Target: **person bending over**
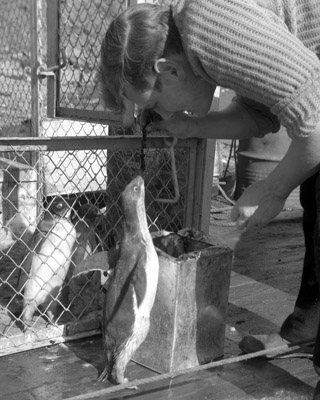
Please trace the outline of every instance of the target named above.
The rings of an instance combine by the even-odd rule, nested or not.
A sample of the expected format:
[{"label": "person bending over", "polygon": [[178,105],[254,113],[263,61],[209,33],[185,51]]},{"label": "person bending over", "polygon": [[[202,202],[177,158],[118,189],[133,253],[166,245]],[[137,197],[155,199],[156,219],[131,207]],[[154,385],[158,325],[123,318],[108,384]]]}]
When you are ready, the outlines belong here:
[{"label": "person bending over", "polygon": [[[124,112],[125,100],[132,101],[142,109],[155,110],[164,120],[150,125],[150,131],[165,129],[170,135],[180,138],[208,138],[241,139],[253,137],[262,137],[268,133],[279,131],[280,125],[284,126],[292,141],[283,159],[265,179],[254,183],[246,189],[233,208],[231,216],[239,228],[258,229],[269,223],[282,209],[289,194],[299,185],[303,210],[303,227],[305,239],[305,255],[300,288],[293,312],[284,320],[279,335],[262,338],[245,337],[240,344],[241,349],[248,352],[274,345],[277,339],[290,342],[317,336],[314,354],[314,368],[320,376],[320,333],[317,334],[320,316],[319,288],[320,274],[319,256],[320,252],[319,218],[320,208],[319,166],[320,154],[320,0],[297,0],[293,2],[274,0],[187,0],[180,1],[173,7],[163,7],[152,4],[140,4],[127,9],[112,22],[102,43],[99,76],[104,101],[107,107],[118,113]],[[232,89],[237,94],[234,100],[224,111],[209,111],[216,86]]]}]

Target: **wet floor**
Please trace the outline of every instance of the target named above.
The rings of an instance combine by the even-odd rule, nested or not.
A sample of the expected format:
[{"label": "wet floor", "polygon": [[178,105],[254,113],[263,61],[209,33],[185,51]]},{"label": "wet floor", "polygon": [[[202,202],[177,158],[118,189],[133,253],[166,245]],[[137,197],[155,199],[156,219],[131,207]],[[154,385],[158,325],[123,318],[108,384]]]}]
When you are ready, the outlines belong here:
[{"label": "wet floor", "polygon": [[[75,400],[97,399],[127,399],[148,400],[181,399],[190,400],[219,399],[312,399],[318,380],[310,358],[290,358],[270,360],[260,359],[238,362],[199,372],[158,380],[158,374],[131,361],[125,374],[131,381],[155,376],[155,382],[139,385],[138,390],[127,389],[109,394],[108,389],[114,387],[108,382],[97,383],[96,379],[103,368],[102,338],[99,336],[62,344],[60,344],[6,356],[0,357],[0,400],[11,400],[70,399]],[[238,242],[232,227],[211,227],[211,234],[223,237],[227,240],[237,243],[231,282],[225,344],[225,359],[236,357],[240,354],[238,343],[242,336],[251,333],[269,333],[278,330],[283,320],[292,309],[299,285],[303,255],[303,242],[299,213],[285,215],[254,236],[243,234]]]}]

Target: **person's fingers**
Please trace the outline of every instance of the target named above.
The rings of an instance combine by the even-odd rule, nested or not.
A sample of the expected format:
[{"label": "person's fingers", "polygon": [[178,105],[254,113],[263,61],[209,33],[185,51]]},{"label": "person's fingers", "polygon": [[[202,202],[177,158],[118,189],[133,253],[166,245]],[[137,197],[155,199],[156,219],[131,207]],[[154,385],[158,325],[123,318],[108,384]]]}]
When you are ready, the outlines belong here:
[{"label": "person's fingers", "polygon": [[236,222],[236,227],[240,230],[247,229],[247,230],[255,228],[260,226],[259,216],[259,212],[257,215],[257,211],[259,210],[257,206],[251,206],[243,207],[239,206],[236,204],[231,211],[230,218],[231,216],[231,220]]},{"label": "person's fingers", "polygon": [[247,225],[246,227],[248,231],[254,230],[258,230],[262,228],[265,224],[258,216],[257,217],[255,212],[247,221]]},{"label": "person's fingers", "polygon": [[241,213],[240,208],[236,205],[232,208],[230,216],[231,220],[236,222],[236,225],[237,229],[242,230],[246,228],[247,224],[247,219],[243,213]]},{"label": "person's fingers", "polygon": [[247,228],[248,220],[248,219],[243,217],[239,217],[236,221],[236,226],[238,230],[245,230]]}]

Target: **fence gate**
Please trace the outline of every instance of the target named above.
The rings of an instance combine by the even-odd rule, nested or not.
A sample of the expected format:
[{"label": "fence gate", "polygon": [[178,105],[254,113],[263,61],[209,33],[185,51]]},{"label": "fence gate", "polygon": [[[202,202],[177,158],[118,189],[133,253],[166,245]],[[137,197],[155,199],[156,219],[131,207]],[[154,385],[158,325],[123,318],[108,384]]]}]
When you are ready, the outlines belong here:
[{"label": "fence gate", "polygon": [[[99,333],[103,296],[100,272],[92,272],[74,277],[81,262],[94,253],[108,250],[114,246],[121,233],[121,210],[119,200],[120,193],[131,179],[138,174],[143,174],[146,187],[146,205],[150,231],[166,230],[175,231],[188,226],[208,233],[214,149],[214,141],[198,140],[181,140],[176,144],[174,152],[179,192],[177,199],[172,171],[172,153],[164,136],[152,136],[147,138],[144,151],[145,170],[141,172],[141,129],[135,121],[133,105],[128,104],[126,116],[117,117],[104,108],[99,98],[96,76],[101,41],[111,20],[129,5],[126,0],[0,0],[0,33],[3,41],[0,50],[0,181],[2,195],[0,203],[0,356],[49,344]],[[123,120],[133,123],[127,130],[122,127]]]}]

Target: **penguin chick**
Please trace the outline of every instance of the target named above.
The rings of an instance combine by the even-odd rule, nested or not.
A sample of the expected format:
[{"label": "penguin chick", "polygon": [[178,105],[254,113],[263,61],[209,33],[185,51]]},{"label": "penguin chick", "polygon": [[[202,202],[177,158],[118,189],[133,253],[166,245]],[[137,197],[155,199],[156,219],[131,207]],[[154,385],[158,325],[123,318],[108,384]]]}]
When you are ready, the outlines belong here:
[{"label": "penguin chick", "polygon": [[22,318],[25,325],[29,325],[36,310],[41,307],[45,309],[50,320],[54,319],[56,312],[57,304],[57,299],[67,274],[70,263],[73,250],[76,240],[76,230],[70,219],[71,207],[75,200],[66,199],[59,196],[54,198],[44,214],[44,218],[38,225],[31,240],[30,249],[24,264],[24,268],[29,275],[27,282],[22,282],[23,290],[23,307]]},{"label": "penguin chick", "polygon": [[103,318],[103,328],[105,363],[105,368],[97,381],[103,381],[106,377],[112,382],[120,384],[126,382],[124,375],[126,367],[135,352],[146,338],[150,325],[150,313],[154,303],[158,283],[159,261],[148,227],[145,209],[145,190],[143,178],[138,176],[129,184],[121,194],[123,217],[123,237],[120,243],[120,255],[111,278],[110,285],[105,295]]}]

